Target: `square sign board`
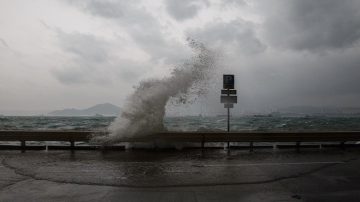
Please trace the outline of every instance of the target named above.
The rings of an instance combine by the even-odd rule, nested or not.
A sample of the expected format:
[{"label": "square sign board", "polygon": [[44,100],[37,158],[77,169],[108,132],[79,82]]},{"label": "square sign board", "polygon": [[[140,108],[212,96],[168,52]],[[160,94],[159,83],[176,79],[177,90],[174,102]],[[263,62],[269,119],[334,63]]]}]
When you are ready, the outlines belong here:
[{"label": "square sign board", "polygon": [[223,89],[234,89],[234,75],[224,74],[223,77]]},{"label": "square sign board", "polygon": [[237,96],[221,96],[220,102],[223,103],[230,104],[237,103]]}]

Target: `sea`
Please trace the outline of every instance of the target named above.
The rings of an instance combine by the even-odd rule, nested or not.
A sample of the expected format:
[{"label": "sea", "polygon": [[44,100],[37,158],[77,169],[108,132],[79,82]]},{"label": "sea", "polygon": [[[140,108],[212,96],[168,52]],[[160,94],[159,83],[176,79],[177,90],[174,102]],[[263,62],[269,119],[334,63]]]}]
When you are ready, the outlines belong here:
[{"label": "sea", "polygon": [[[315,116],[293,117],[256,116],[244,116],[240,117],[231,117],[230,122],[230,131],[260,131],[264,132],[291,131],[360,131],[360,117],[337,117]],[[108,126],[113,122],[116,117],[103,117],[99,116],[79,117],[61,117],[39,116],[0,116],[0,130],[60,130],[93,131],[102,131],[107,130]],[[225,116],[208,117],[198,116],[186,116],[182,117],[165,117],[164,124],[168,131],[227,131],[227,117]]]}]

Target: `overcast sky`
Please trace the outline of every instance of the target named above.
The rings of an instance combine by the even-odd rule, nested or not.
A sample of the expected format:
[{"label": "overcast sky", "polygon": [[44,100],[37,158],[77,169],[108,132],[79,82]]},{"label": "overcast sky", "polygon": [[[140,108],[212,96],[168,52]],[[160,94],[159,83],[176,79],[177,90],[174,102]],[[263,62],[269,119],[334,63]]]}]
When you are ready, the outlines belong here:
[{"label": "overcast sky", "polygon": [[[281,107],[297,105],[328,106],[360,106],[360,1],[356,0],[231,0],[226,1],[206,0],[165,0],[161,1],[143,0],[38,0],[32,1],[18,0],[0,0],[0,113],[9,113],[17,110],[37,113],[70,107],[85,108],[95,104],[108,102],[121,106],[136,84],[142,79],[166,77],[174,66],[181,63],[193,54],[186,44],[186,38],[190,37],[202,42],[208,47],[222,54],[220,73],[233,73],[236,77],[236,86],[238,90],[239,102],[236,108],[237,112],[256,110],[274,110]],[[223,109],[219,101],[220,79],[214,79],[215,85],[207,96],[194,105],[203,104],[202,111],[218,112]],[[182,108],[188,109],[192,107],[187,105]]]}]

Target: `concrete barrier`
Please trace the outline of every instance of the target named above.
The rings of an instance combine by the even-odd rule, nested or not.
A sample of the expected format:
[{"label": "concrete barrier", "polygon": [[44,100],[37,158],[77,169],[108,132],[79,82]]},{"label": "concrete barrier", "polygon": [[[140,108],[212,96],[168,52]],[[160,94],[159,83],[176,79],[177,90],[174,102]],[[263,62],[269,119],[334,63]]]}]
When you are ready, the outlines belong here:
[{"label": "concrete barrier", "polygon": [[[352,141],[360,141],[360,131],[327,132],[229,132],[164,132],[142,137],[130,138],[124,138],[121,142],[156,142],[160,141],[173,142],[194,142],[201,143],[202,148],[208,142],[249,142],[251,151],[253,147],[253,142],[296,142],[296,147],[300,147],[300,142],[339,142],[343,146],[345,142]],[[0,133],[0,141],[20,141],[22,150],[26,148],[26,141],[65,141],[70,142],[70,148],[75,149],[75,142],[88,142],[92,134],[98,134],[100,133],[105,134],[104,132],[92,131],[37,131],[3,130]]]}]

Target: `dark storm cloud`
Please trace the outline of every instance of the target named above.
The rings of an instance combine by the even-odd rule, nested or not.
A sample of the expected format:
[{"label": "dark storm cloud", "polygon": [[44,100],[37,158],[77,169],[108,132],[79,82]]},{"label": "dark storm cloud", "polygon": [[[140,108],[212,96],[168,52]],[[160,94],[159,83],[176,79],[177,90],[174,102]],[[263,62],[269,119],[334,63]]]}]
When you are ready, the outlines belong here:
[{"label": "dark storm cloud", "polygon": [[[259,86],[263,84],[270,93],[267,93],[260,88],[255,90],[260,94],[263,92],[263,96],[264,104],[273,102],[285,105],[307,104],[314,105],[337,105],[341,106],[348,105],[357,106],[360,98],[360,69],[358,64],[360,64],[360,52],[359,48],[360,30],[360,1],[350,0],[341,1],[331,0],[319,0],[315,1],[305,0],[299,1],[292,0],[288,1],[266,1],[263,9],[265,12],[265,23],[263,29],[265,38],[269,40],[269,46],[282,48],[283,53],[278,53],[274,52],[271,57],[278,58],[280,62],[269,62],[262,64],[263,69],[275,70],[272,72],[260,71],[256,78],[258,83],[253,86]],[[293,52],[288,50],[304,51],[306,52]],[[275,76],[266,76],[271,74]]]},{"label": "dark storm cloud", "polygon": [[297,50],[306,50],[315,51],[332,49],[345,48],[353,46],[359,42],[360,34],[360,1],[356,0],[345,0],[341,1],[337,0],[288,0],[284,1],[276,1],[266,2],[267,7],[266,10],[271,10],[272,14],[266,19],[265,30],[270,40],[274,45]]},{"label": "dark storm cloud", "polygon": [[254,30],[254,25],[250,22],[245,21],[241,19],[237,19],[227,23],[221,22],[214,23],[208,24],[205,27],[189,31],[189,35],[194,38],[200,40],[204,42],[208,45],[212,47],[219,48],[224,48],[228,51],[232,51],[236,54],[254,54],[262,52],[266,49],[266,46],[258,39]]},{"label": "dark storm cloud", "polygon": [[149,67],[146,65],[139,62],[110,56],[110,54],[113,50],[117,50],[116,44],[104,40],[93,35],[78,33],[66,33],[57,29],[57,33],[59,44],[64,52],[71,55],[70,60],[61,68],[52,70],[52,74],[61,82],[65,84],[71,84],[94,83],[102,85],[109,84],[115,79],[119,78],[126,83],[131,83],[137,80]]},{"label": "dark storm cloud", "polygon": [[[243,109],[254,107],[256,109],[265,109],[295,105],[358,105],[360,97],[360,70],[358,66],[360,62],[359,47],[355,46],[359,40],[359,7],[357,2],[348,0],[343,1],[325,0],[312,1],[308,0],[296,1],[276,0],[272,1],[264,1],[263,8],[259,11],[259,15],[264,16],[264,24],[256,24],[239,18],[226,23],[220,19],[197,28],[186,31],[186,35],[203,42],[208,46],[228,51],[224,55],[231,53],[227,62],[232,63],[228,71],[234,73],[237,77],[239,97],[239,105]],[[128,1],[97,1],[73,1],[74,5],[91,15],[112,20],[127,32],[137,46],[149,54],[154,61],[164,60],[169,62],[181,58],[182,47],[168,39],[164,31],[164,27],[143,7]],[[89,74],[85,76],[81,75],[81,70],[73,68],[73,74],[69,69],[60,73],[58,77],[67,82],[84,82],[97,76]],[[121,68],[125,68],[120,75],[122,81],[142,73],[131,71],[138,68],[137,64],[123,62]],[[171,16],[180,21],[194,17],[198,12],[192,13],[191,9],[178,16],[165,7]],[[92,53],[78,53],[80,49],[69,46],[66,50],[83,58]],[[213,106],[218,106],[218,94],[210,99],[216,101]],[[245,5],[243,1],[239,1],[236,6]],[[308,50],[303,52],[292,51],[288,50]],[[312,54],[319,51],[327,53],[321,54]],[[345,102],[344,97],[353,97]],[[227,4],[234,5],[234,0]],[[340,49],[343,51],[327,51]],[[282,46],[283,50],[275,49]],[[174,12],[181,12],[182,8]]]},{"label": "dark storm cloud", "polygon": [[181,21],[192,18],[197,15],[198,12],[205,6],[209,6],[209,2],[206,0],[165,0],[167,12],[172,16],[172,17],[179,21]]},{"label": "dark storm cloud", "polygon": [[163,60],[170,63],[178,61],[183,52],[183,47],[179,44],[166,37],[162,32],[163,28],[157,20],[143,7],[138,4],[138,1],[105,1],[93,0],[91,1],[71,1],[72,4],[93,15],[113,20],[127,31],[129,35],[133,38],[135,43],[152,57],[153,60]]},{"label": "dark storm cloud", "polygon": [[318,60],[309,64],[303,63],[303,65],[309,65],[309,66],[296,69],[296,76],[293,81],[298,85],[292,87],[304,95],[321,97],[322,96],[332,96],[341,95],[356,94],[360,95],[360,71],[359,67],[360,61],[360,54],[356,52],[360,52],[359,48],[354,50],[354,52],[346,53],[342,55],[330,55],[326,57],[320,61]]},{"label": "dark storm cloud", "polygon": [[242,64],[240,60],[234,64],[232,69],[235,69],[238,64],[252,67],[242,71],[234,71],[237,77],[239,96],[242,100],[241,103],[257,108],[293,106],[296,105],[306,105],[325,106],[329,105],[346,106],[358,106],[360,95],[360,71],[359,67],[360,61],[360,51],[358,47],[357,49],[349,49],[340,53],[336,51],[330,54],[324,55],[313,54],[301,55],[292,55],[284,54],[264,60]]}]

